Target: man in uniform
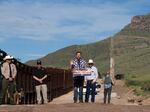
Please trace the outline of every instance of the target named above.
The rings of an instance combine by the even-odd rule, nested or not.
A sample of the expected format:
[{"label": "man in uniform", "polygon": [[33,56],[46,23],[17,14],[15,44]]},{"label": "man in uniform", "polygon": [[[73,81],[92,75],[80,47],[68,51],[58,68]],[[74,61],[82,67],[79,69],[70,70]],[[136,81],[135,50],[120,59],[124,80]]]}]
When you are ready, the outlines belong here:
[{"label": "man in uniform", "polygon": [[15,80],[17,73],[16,67],[12,62],[13,57],[8,55],[4,58],[4,62],[1,68],[2,78],[2,89],[0,97],[0,104],[2,104],[4,100],[6,95],[7,95],[7,89],[10,96],[10,104],[14,104],[14,100],[15,84]]}]

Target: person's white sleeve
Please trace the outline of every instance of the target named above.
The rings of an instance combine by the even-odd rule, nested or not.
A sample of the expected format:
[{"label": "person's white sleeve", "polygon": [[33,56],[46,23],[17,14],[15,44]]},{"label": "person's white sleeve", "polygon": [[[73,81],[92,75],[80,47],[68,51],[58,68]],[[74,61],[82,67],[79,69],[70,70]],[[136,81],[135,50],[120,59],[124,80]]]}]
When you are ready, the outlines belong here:
[{"label": "person's white sleeve", "polygon": [[98,78],[98,71],[96,67],[95,68],[94,70],[95,78],[93,82],[96,82]]},{"label": "person's white sleeve", "polygon": [[6,64],[4,63],[1,68],[1,72],[3,76],[4,77],[6,78],[4,79],[8,79],[9,77],[10,76],[6,75]]},{"label": "person's white sleeve", "polygon": [[15,78],[17,74],[17,70],[15,65],[13,65],[14,73],[13,74],[13,78]]},{"label": "person's white sleeve", "polygon": [[85,75],[84,80],[87,81],[87,76],[86,77]]}]

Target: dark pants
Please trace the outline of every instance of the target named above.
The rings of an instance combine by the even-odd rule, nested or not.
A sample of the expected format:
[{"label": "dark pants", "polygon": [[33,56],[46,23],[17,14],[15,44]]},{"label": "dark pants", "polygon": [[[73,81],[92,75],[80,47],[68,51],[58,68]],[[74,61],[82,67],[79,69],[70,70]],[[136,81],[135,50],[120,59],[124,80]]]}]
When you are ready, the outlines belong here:
[{"label": "dark pants", "polygon": [[2,83],[2,90],[0,94],[0,104],[4,103],[5,102],[5,98],[7,94],[7,89],[10,97],[10,102],[8,103],[13,104],[14,104],[14,98],[15,86],[15,82],[13,81],[9,82],[11,81],[4,79],[6,78],[3,78]]},{"label": "dark pants", "polygon": [[2,78],[0,74],[0,92],[1,94],[2,86]]},{"label": "dark pants", "polygon": [[106,100],[108,94],[108,103],[110,103],[111,98],[111,94],[112,88],[112,87],[105,89],[104,90],[104,103],[106,103]]},{"label": "dark pants", "polygon": [[86,89],[85,102],[89,102],[89,97],[91,93],[91,102],[95,102],[95,94],[96,86],[96,82],[92,83],[92,80],[88,81],[87,82]]},{"label": "dark pants", "polygon": [[83,102],[83,88],[84,80],[84,76],[77,76],[73,78],[74,82],[74,102],[77,102],[79,98],[79,102]]}]

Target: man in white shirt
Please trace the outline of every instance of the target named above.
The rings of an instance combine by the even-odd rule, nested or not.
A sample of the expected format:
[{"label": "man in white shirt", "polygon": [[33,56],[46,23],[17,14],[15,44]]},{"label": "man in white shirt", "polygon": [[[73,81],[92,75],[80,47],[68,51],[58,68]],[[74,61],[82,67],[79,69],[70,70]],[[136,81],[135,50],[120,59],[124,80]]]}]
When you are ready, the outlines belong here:
[{"label": "man in white shirt", "polygon": [[95,102],[95,97],[96,83],[98,76],[98,71],[96,67],[95,68],[94,63],[92,59],[89,59],[88,63],[89,67],[89,69],[91,72],[91,74],[87,76],[85,76],[86,88],[85,102],[89,102],[89,97],[91,93],[91,102]]}]

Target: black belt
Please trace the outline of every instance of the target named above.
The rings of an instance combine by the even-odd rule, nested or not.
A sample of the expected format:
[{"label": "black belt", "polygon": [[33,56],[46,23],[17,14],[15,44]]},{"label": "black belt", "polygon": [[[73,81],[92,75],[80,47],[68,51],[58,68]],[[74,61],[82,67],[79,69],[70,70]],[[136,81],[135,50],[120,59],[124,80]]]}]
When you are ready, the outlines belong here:
[{"label": "black belt", "polygon": [[[2,78],[9,81],[9,78],[5,79],[7,78]],[[14,79],[11,81],[9,82],[12,82],[14,81]]]},{"label": "black belt", "polygon": [[93,81],[94,79],[90,80],[86,80],[89,81]]}]

